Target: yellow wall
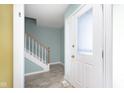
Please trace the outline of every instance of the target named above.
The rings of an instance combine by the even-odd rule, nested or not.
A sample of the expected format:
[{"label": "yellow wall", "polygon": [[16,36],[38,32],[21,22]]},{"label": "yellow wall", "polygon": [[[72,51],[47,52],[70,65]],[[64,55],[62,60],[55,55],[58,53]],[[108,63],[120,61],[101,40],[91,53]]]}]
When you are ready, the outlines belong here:
[{"label": "yellow wall", "polygon": [[9,5],[0,4],[0,87],[13,87],[13,48],[12,50],[13,46],[13,39],[12,41],[13,37],[12,39],[13,35],[13,5],[7,4]]}]

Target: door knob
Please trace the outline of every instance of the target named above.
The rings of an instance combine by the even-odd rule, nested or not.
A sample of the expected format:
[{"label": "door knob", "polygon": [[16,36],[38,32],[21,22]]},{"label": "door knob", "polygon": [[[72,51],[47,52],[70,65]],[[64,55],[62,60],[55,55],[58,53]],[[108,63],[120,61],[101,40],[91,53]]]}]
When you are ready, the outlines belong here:
[{"label": "door knob", "polygon": [[72,45],[73,48],[76,46]]},{"label": "door knob", "polygon": [[75,58],[75,56],[73,55],[70,57]]}]

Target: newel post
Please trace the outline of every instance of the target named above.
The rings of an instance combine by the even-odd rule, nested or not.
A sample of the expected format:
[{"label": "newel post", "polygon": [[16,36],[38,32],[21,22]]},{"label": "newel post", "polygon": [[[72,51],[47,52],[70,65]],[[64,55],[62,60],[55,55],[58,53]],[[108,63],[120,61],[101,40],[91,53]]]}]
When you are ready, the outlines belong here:
[{"label": "newel post", "polygon": [[50,48],[48,46],[48,65],[50,62]]}]

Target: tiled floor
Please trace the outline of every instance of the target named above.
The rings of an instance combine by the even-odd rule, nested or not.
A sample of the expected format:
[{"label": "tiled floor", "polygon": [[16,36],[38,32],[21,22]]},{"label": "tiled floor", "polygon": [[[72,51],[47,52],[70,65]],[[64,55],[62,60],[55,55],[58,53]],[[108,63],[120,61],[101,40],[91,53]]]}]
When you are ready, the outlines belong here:
[{"label": "tiled floor", "polygon": [[50,67],[50,71],[45,73],[38,74],[30,76],[26,76],[25,79],[25,87],[28,88],[72,88],[72,86],[71,85],[67,83],[65,87],[65,84],[64,86],[62,82],[64,81],[64,66],[60,64],[56,64],[58,65],[51,65]]}]

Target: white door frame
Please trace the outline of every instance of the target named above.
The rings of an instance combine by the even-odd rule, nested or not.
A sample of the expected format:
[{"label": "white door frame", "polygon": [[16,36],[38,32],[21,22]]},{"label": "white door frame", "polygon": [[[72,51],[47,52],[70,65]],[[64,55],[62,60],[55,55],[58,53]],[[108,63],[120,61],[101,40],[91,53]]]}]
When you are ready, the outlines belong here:
[{"label": "white door frame", "polygon": [[[13,21],[14,25],[13,30],[13,87],[20,88],[24,88],[24,5],[22,4],[15,4],[13,8]],[[104,24],[103,22],[104,28],[103,28],[104,30],[104,87],[112,87],[112,5],[103,5],[104,19]],[[68,30],[69,29],[65,28],[65,62],[66,64],[69,60],[68,61],[69,52],[68,45],[69,41],[68,36]],[[69,17],[76,13],[80,8],[84,6],[85,5],[80,5],[78,9],[73,12]],[[69,18],[66,18],[65,21],[65,26],[67,27],[67,19]]]},{"label": "white door frame", "polygon": [[103,5],[104,21],[103,25],[105,26],[103,26],[104,32],[104,87],[108,87],[109,88],[113,87],[113,65],[112,61],[113,63],[112,59],[114,58],[112,58],[113,54],[112,56],[113,51],[112,53],[113,48],[112,44],[113,46],[113,28],[112,30],[113,26],[113,6],[111,5]]},{"label": "white door frame", "polygon": [[24,88],[24,5],[22,4],[14,4],[13,7],[13,87],[16,88]]},{"label": "white door frame", "polygon": [[[104,75],[104,87],[112,87],[112,5],[102,5],[103,11],[103,27],[104,31],[103,29],[104,33],[103,46],[104,51],[103,49],[104,53],[103,51],[104,61],[103,65],[104,71],[103,69],[104,73],[103,71]],[[66,69],[68,69],[67,65],[66,67],[66,63],[68,63],[70,61],[69,58],[71,55],[70,51],[69,50],[69,41],[70,43],[69,38],[69,33],[68,22],[67,22],[69,18],[79,11],[84,5],[80,5],[78,9],[77,9],[69,16],[65,19],[65,69],[67,71]],[[67,79],[68,78],[66,72],[65,73],[65,79]]]}]

